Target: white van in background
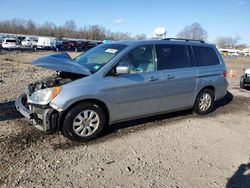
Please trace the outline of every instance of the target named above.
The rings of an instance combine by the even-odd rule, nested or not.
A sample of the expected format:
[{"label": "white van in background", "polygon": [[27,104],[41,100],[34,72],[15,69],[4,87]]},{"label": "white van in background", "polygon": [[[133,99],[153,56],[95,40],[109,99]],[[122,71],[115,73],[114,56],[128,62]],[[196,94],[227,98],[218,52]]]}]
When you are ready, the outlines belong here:
[{"label": "white van in background", "polygon": [[246,57],[250,57],[250,52],[248,51],[244,51],[244,56]]},{"label": "white van in background", "polygon": [[38,37],[38,42],[36,44],[36,48],[41,49],[52,49],[56,48],[56,40],[54,38],[46,37]]},{"label": "white van in background", "polygon": [[21,43],[22,46],[31,47],[36,45],[37,41],[37,37],[26,37]]},{"label": "white van in background", "polygon": [[17,40],[13,38],[5,38],[2,43],[2,48],[17,48],[18,47],[17,42]]}]

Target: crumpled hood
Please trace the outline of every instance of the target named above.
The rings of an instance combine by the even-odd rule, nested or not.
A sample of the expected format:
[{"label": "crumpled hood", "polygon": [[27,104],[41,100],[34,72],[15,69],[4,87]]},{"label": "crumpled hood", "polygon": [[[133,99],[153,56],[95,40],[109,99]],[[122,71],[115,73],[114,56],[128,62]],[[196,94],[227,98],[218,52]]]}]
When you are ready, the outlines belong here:
[{"label": "crumpled hood", "polygon": [[54,54],[41,57],[32,61],[32,64],[36,66],[42,67],[58,71],[68,72],[73,73],[85,75],[90,75],[91,73],[88,69],[82,66],[75,64],[71,63],[72,59],[71,58],[67,53],[58,53]]}]

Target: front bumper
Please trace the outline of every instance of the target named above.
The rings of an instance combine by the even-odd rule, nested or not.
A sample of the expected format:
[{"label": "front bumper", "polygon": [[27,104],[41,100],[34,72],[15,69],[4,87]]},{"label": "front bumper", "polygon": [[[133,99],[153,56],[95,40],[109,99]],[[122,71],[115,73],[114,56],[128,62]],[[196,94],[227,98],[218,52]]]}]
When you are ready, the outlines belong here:
[{"label": "front bumper", "polygon": [[240,88],[243,88],[250,87],[250,77],[249,77],[245,75],[241,77],[240,82]]},{"label": "front bumper", "polygon": [[59,128],[59,121],[60,113],[54,109],[52,108],[41,106],[29,104],[27,104],[27,98],[25,94],[22,94],[16,99],[15,104],[16,108],[21,114],[27,118],[32,121],[33,126],[42,131],[46,133],[51,133],[56,132]]},{"label": "front bumper", "polygon": [[27,101],[26,96],[27,95],[23,94],[21,95],[16,99],[15,104],[17,110],[24,116],[29,119],[32,119],[32,115],[30,111],[27,106],[26,107],[25,101]]}]

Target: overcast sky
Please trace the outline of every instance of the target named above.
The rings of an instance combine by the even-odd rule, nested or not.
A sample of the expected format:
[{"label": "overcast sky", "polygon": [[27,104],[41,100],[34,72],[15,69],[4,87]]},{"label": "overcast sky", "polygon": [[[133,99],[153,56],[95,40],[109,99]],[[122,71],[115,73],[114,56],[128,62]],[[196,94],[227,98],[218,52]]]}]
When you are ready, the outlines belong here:
[{"label": "overcast sky", "polygon": [[65,21],[71,19],[75,21],[78,27],[86,25],[92,25],[96,24],[101,25],[112,31],[117,31],[128,32],[134,35],[144,33],[150,38],[152,36],[154,28],[161,26],[167,28],[167,37],[175,37],[178,32],[186,26],[190,25],[194,22],[199,22],[208,32],[210,42],[214,42],[214,39],[219,36],[229,36],[234,37],[239,34],[242,43],[246,43],[250,45],[250,0],[209,0],[207,1],[195,0],[121,0],[46,0],[34,1],[36,0],[0,0],[0,20],[18,18],[31,19],[39,24],[49,21],[53,22],[57,25],[63,25]]}]

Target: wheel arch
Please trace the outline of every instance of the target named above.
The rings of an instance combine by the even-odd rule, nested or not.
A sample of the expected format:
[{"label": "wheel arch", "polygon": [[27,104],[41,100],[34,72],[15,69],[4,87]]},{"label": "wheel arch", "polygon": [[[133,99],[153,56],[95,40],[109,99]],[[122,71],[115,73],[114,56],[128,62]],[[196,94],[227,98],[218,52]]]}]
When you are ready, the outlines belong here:
[{"label": "wheel arch", "polygon": [[196,102],[197,98],[201,92],[205,89],[208,89],[214,92],[214,98],[215,96],[215,87],[211,85],[208,85],[203,87],[198,91],[200,92],[197,92],[195,99]]},{"label": "wheel arch", "polygon": [[205,89],[209,89],[214,92],[214,100],[216,98],[215,93],[215,87],[211,85],[206,85],[208,86],[205,86],[199,89],[199,92],[197,92],[194,100],[194,106],[195,104],[197,99],[201,92]]},{"label": "wheel arch", "polygon": [[85,99],[77,101],[73,103],[64,111],[62,113],[60,117],[60,119],[58,123],[58,129],[61,130],[62,130],[62,126],[66,116],[71,109],[80,104],[89,102],[90,103],[96,104],[101,107],[101,108],[104,112],[106,117],[106,124],[108,125],[109,120],[110,116],[109,115],[109,111],[107,105],[102,101],[98,99],[90,98],[89,99]]}]

